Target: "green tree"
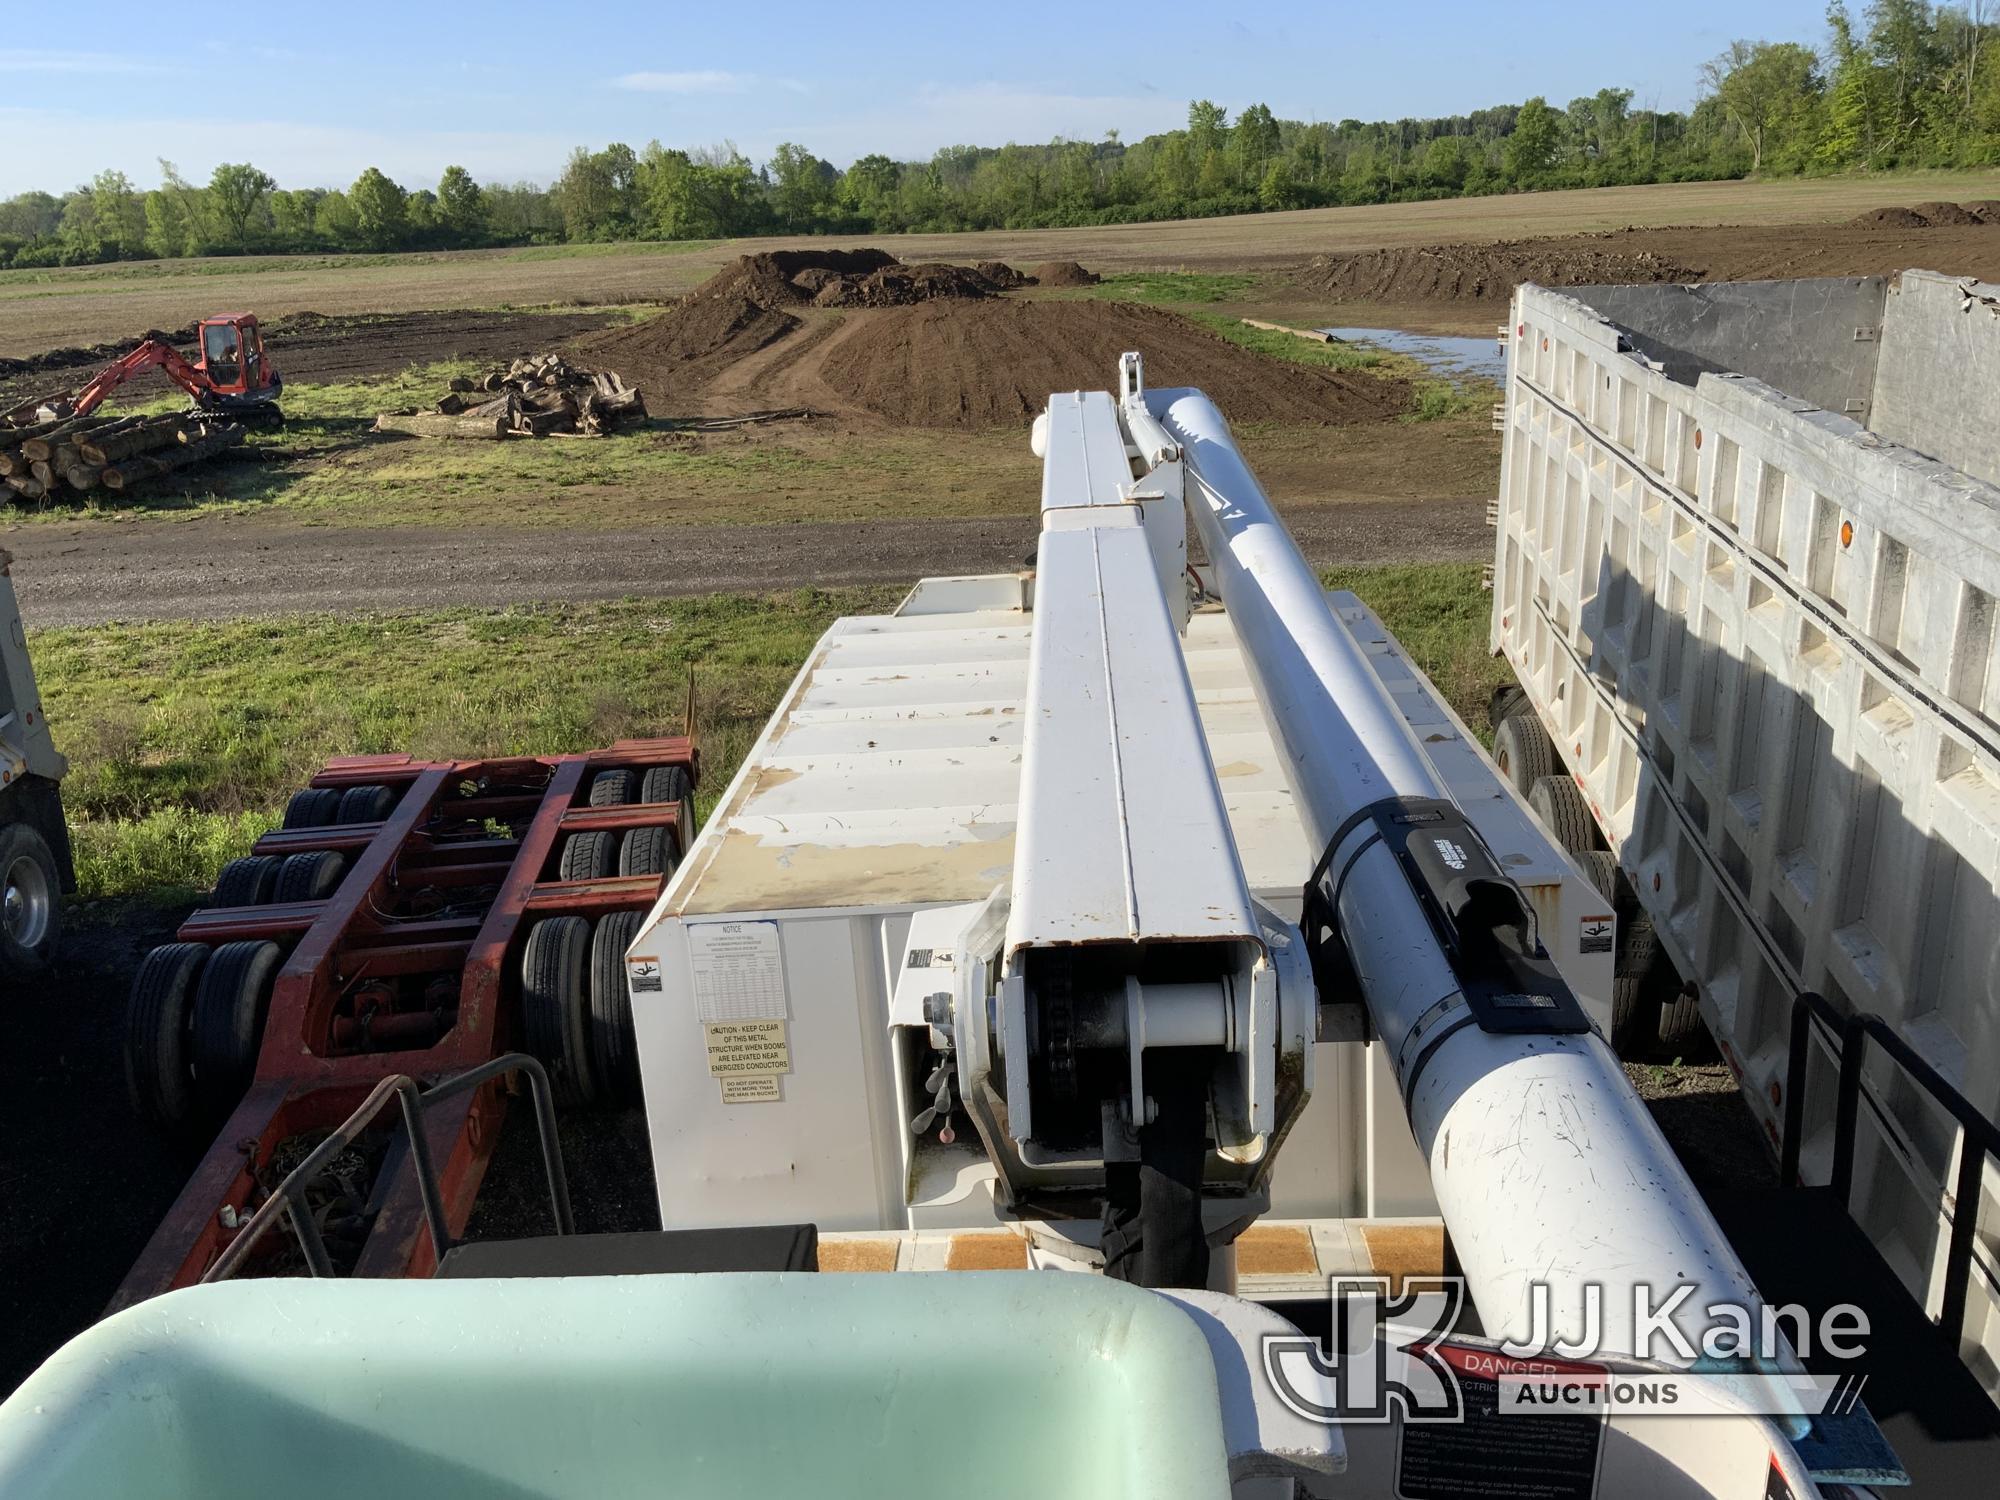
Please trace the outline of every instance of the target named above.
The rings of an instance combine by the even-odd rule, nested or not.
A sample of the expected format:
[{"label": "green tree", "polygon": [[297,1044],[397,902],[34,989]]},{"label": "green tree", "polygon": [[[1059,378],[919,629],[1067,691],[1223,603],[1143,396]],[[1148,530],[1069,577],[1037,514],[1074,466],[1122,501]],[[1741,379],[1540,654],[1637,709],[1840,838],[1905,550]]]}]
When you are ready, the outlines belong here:
[{"label": "green tree", "polygon": [[1741,132],[1751,148],[1751,171],[1761,170],[1772,132],[1797,116],[1821,91],[1816,54],[1798,43],[1737,42],[1703,66],[1702,77],[1707,90]]},{"label": "green tree", "polygon": [[770,165],[773,180],[772,204],[781,225],[788,230],[798,232],[812,229],[822,220],[832,200],[837,175],[832,167],[802,146],[786,141],[775,149]]},{"label": "green tree", "polygon": [[1514,128],[1503,149],[1503,167],[1508,180],[1517,185],[1532,185],[1544,177],[1553,163],[1560,135],[1560,119],[1543,96],[1533,96],[1522,105],[1515,120]]},{"label": "green tree", "polygon": [[1281,142],[1279,126],[1268,106],[1258,102],[1241,111],[1230,138],[1236,154],[1239,174],[1246,183],[1260,180],[1264,174],[1263,164],[1278,154]]},{"label": "green tree", "polygon": [[316,208],[324,195],[319,189],[277,190],[271,195],[270,204],[274,236],[286,250],[298,251],[311,248],[319,241],[315,226]]},{"label": "green tree", "polygon": [[225,243],[232,248],[242,249],[250,242],[252,224],[269,193],[276,187],[275,179],[249,163],[232,164],[224,163],[215,168],[208,187],[209,205],[223,232]]},{"label": "green tree", "polygon": [[437,218],[440,225],[456,242],[463,244],[475,243],[484,238],[488,228],[488,207],[485,193],[463,166],[451,165],[444,170],[437,188]]},{"label": "green tree", "polygon": [[407,196],[404,190],[377,168],[371,167],[364,171],[348,191],[347,198],[353,217],[353,232],[361,244],[376,250],[394,249],[401,244],[408,229]]}]

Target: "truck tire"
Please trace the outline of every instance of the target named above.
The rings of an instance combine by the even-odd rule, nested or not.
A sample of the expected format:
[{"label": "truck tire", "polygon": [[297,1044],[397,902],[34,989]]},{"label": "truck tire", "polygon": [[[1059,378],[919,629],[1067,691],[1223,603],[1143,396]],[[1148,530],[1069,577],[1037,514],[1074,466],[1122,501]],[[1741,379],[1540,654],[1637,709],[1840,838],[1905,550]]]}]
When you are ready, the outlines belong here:
[{"label": "truck tire", "polygon": [[1558,761],[1552,740],[1538,718],[1531,713],[1519,713],[1505,719],[1495,728],[1493,757],[1504,778],[1525,797],[1540,779],[1557,772]]},{"label": "truck tire", "polygon": [[1529,805],[1566,852],[1573,856],[1581,856],[1598,848],[1599,833],[1587,803],[1580,790],[1569,777],[1561,775],[1548,775],[1537,780],[1529,792]]},{"label": "truck tire", "polygon": [[639,801],[646,804],[677,803],[687,800],[692,794],[691,780],[685,767],[678,765],[652,767],[647,770],[642,780]]},{"label": "truck tire", "polygon": [[368,784],[350,787],[341,792],[336,822],[341,825],[347,825],[380,822],[387,818],[396,805],[397,795],[391,788],[383,785]]},{"label": "truck tire", "polygon": [[338,788],[307,787],[293,794],[288,802],[281,826],[286,830],[332,826],[336,822],[342,793]]},{"label": "truck tire", "polygon": [[202,1115],[219,1121],[233,1109],[252,1079],[271,993],[283,953],[277,942],[245,940],[224,943],[211,952],[193,992],[190,1064],[196,1105]]},{"label": "truck tire", "polygon": [[617,873],[622,876],[643,875],[673,875],[678,863],[677,837],[674,829],[662,825],[636,827],[625,832],[619,847]]},{"label": "truck tire", "polygon": [[284,861],[274,856],[257,856],[253,855],[230,861],[220,871],[209,901],[210,907],[223,908],[259,906],[272,902]]},{"label": "truck tire", "polygon": [[136,1115],[156,1129],[173,1133],[186,1126],[195,1113],[195,1096],[188,1070],[188,1027],[195,989],[211,950],[198,943],[175,943],[153,948],[138,966],[128,1003],[124,1044],[127,1091]]},{"label": "truck tire", "polygon": [[594,808],[627,805],[634,801],[640,786],[638,773],[629,769],[614,769],[597,773],[591,782],[588,795],[588,805]]},{"label": "truck tire", "polygon": [[609,913],[598,921],[592,940],[590,967],[590,1009],[591,1055],[600,1102],[614,1108],[635,1108],[643,1101],[624,956],[640,926],[643,914],[631,911]]},{"label": "truck tire", "polygon": [[559,878],[565,882],[607,878],[617,873],[620,833],[611,829],[571,835],[565,842],[559,862]]},{"label": "truck tire", "polygon": [[1619,889],[1619,869],[1616,856],[1608,851],[1591,849],[1572,856],[1592,885],[1607,903],[1611,903],[1622,925],[1625,915]]},{"label": "truck tire", "polygon": [[590,1062],[590,1000],[587,980],[592,938],[591,924],[581,917],[563,916],[540,920],[529,933],[522,960],[523,1037],[528,1051],[546,1066],[556,1102],[566,1106],[588,1106],[597,1097]]},{"label": "truck tire", "polygon": [[21,983],[45,974],[56,958],[61,932],[61,877],[56,857],[42,834],[25,823],[0,824],[0,978]]},{"label": "truck tire", "polygon": [[1708,1033],[1699,1011],[1698,992],[1688,985],[1659,1007],[1657,1029],[1658,1039],[1663,1050],[1677,1058],[1684,1055],[1705,1051],[1708,1041]]},{"label": "truck tire", "polygon": [[1642,978],[1613,977],[1612,1026],[1610,1040],[1614,1051],[1621,1059],[1637,1057],[1650,1050],[1655,1040],[1657,1004],[1644,997]]},{"label": "truck tire", "polygon": [[286,856],[282,861],[271,899],[277,904],[328,899],[338,886],[346,870],[346,860],[340,853],[333,851],[310,851]]}]

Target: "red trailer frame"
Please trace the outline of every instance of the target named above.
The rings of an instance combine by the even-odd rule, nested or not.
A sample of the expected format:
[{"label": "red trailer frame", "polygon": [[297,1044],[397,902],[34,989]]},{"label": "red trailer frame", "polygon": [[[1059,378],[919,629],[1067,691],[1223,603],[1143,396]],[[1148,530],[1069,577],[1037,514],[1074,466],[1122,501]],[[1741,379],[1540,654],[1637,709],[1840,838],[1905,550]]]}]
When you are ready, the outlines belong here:
[{"label": "red trailer frame", "polygon": [[[549,878],[565,835],[668,824],[685,851],[693,833],[690,803],[584,806],[592,777],[605,770],[680,766],[694,783],[698,756],[692,738],[623,741],[590,754],[424,763],[407,756],[346,757],[330,762],[310,783],[321,789],[385,784],[399,797],[383,822],[273,831],[252,852],[271,856],[335,849],[351,859],[337,890],[323,901],[199,910],[180,927],[179,940],[215,944],[241,939],[297,940],[275,979],[252,1083],[113,1299],[109,1311],[197,1281],[264,1196],[257,1178],[279,1146],[299,1134],[338,1126],[383,1078],[397,1074],[437,1080],[514,1050],[519,1034],[519,962],[528,927],[539,918],[650,909],[667,877],[647,875],[571,881]],[[507,1098],[498,1080],[438,1109],[425,1125],[452,1235],[463,1231],[499,1133]],[[379,1210],[353,1274],[371,1277],[428,1276],[436,1265],[408,1155],[391,1154],[375,1187]],[[369,981],[432,975],[425,992],[440,1001],[431,1009],[368,1009]]]}]

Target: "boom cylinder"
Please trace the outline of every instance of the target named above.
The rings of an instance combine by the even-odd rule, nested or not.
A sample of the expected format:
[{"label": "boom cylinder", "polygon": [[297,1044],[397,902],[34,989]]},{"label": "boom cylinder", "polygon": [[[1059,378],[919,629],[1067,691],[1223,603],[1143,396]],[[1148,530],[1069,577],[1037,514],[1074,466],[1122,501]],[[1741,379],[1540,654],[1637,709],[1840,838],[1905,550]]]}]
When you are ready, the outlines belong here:
[{"label": "boom cylinder", "polygon": [[[1535,1285],[1545,1283],[1553,1333],[1571,1338],[1586,1327],[1586,1298],[1599,1297],[1602,1351],[1674,1359],[1673,1351],[1641,1347],[1635,1312],[1657,1307],[1685,1282],[1694,1284],[1672,1319],[1698,1343],[1711,1303],[1755,1310],[1755,1288],[1605,1042],[1586,1026],[1566,1032],[1490,1029],[1467,1001],[1474,984],[1463,953],[1445,945],[1396,845],[1372,810],[1394,806],[1443,807],[1450,797],[1354,638],[1331,610],[1321,586],[1240,454],[1218,409],[1198,390],[1126,392],[1142,450],[1156,422],[1187,465],[1187,505],[1243,651],[1271,738],[1281,748],[1300,817],[1315,847],[1324,851],[1329,908],[1374,1027],[1388,1053],[1473,1299],[1489,1334],[1527,1338],[1534,1329]],[[1501,877],[1484,882],[1483,896],[1506,898]],[[1468,911],[1483,893],[1466,893]]]}]

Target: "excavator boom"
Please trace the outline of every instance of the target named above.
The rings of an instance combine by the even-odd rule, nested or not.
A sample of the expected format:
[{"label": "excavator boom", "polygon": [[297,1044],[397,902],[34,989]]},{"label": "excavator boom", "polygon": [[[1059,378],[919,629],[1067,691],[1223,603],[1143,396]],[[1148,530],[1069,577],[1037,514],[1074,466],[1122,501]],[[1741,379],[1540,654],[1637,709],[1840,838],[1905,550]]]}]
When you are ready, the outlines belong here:
[{"label": "excavator boom", "polygon": [[273,410],[283,382],[265,355],[255,314],[230,313],[204,319],[197,326],[198,344],[196,361],[190,361],[165,339],[152,337],[101,370],[79,389],[37,397],[0,415],[0,429],[52,418],[64,419],[91,414],[118,386],[150,369],[157,368],[192,397],[198,405],[211,410],[249,412]]}]

